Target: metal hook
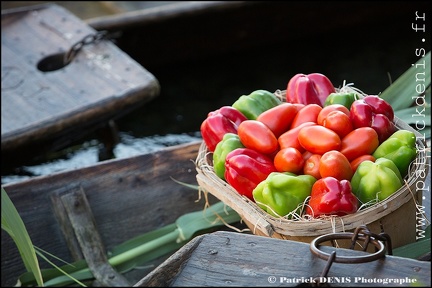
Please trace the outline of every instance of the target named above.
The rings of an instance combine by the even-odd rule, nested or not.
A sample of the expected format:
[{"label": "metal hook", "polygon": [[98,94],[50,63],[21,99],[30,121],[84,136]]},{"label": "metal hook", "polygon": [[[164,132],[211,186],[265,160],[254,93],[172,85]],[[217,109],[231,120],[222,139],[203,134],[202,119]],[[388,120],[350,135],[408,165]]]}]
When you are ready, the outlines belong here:
[{"label": "metal hook", "polygon": [[[363,263],[373,261],[381,258],[385,256],[386,251],[385,246],[382,242],[377,240],[371,237],[370,242],[377,248],[377,252],[371,254],[359,256],[336,256],[333,262],[342,263]],[[354,233],[333,233],[331,234],[323,235],[312,240],[310,247],[312,253],[318,257],[322,259],[327,260],[330,258],[330,254],[324,252],[319,249],[319,245],[324,242],[333,240],[338,239],[352,239]],[[364,240],[367,238],[363,235],[358,235],[358,239]]]},{"label": "metal hook", "polygon": [[[366,226],[363,225],[356,228],[354,233],[334,233],[320,236],[311,241],[310,248],[312,253],[321,259],[328,260],[320,276],[313,279],[312,287],[319,287],[328,286],[327,282],[322,280],[326,278],[331,267],[334,262],[351,264],[356,263],[363,263],[377,260],[385,256],[386,248],[382,241],[386,241],[386,243],[390,243],[390,252],[391,250],[391,246],[390,237],[386,234],[382,232],[378,235],[371,233]],[[326,241],[330,241],[334,248],[336,239],[351,239],[351,245],[350,249],[354,250],[355,244],[358,240],[362,240],[366,244],[362,251],[366,251],[368,244],[372,243],[375,247],[376,252],[372,254],[357,256],[336,256],[336,251],[332,251],[330,254],[326,253],[319,249],[320,244]],[[360,231],[366,231],[361,235]]]},{"label": "metal hook", "polygon": [[85,45],[94,44],[99,42],[103,40],[110,40],[120,36],[120,32],[110,33],[104,30],[105,31],[100,31],[94,34],[90,34],[84,37],[79,41],[72,45],[68,51],[49,55],[38,62],[37,67],[40,71],[46,72],[55,71],[60,69],[70,64],[77,55]]}]

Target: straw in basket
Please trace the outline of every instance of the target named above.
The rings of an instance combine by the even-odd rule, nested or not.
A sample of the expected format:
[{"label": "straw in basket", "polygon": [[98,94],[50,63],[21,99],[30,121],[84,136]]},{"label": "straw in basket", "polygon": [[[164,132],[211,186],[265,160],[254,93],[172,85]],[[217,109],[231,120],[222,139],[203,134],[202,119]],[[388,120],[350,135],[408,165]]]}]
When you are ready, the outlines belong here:
[{"label": "straw in basket", "polygon": [[[417,135],[416,143],[418,152],[415,159],[411,164],[408,174],[404,179],[405,184],[388,198],[353,214],[342,216],[333,216],[326,219],[315,219],[293,220],[285,218],[276,218],[264,211],[254,202],[242,196],[231,186],[215,174],[212,161],[212,153],[208,151],[206,144],[202,142],[196,159],[197,181],[201,188],[213,195],[236,211],[254,234],[263,236],[304,242],[308,243],[317,237],[325,234],[339,232],[350,232],[362,225],[367,225],[370,231],[378,233],[384,230],[390,237],[394,248],[416,241],[421,210],[422,187],[426,186],[424,182],[428,171],[428,159],[426,151],[426,145],[420,134],[395,116],[394,122],[397,128],[412,131]],[[279,98],[284,99],[284,91],[276,91],[275,93]]]}]

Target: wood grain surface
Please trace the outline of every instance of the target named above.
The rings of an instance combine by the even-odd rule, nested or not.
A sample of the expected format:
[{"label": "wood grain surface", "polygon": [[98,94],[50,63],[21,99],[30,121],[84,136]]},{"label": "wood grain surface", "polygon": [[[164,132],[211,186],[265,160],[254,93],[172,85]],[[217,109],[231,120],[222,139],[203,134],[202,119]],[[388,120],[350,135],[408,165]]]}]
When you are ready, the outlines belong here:
[{"label": "wood grain surface", "polygon": [[[61,220],[56,215],[55,209],[58,205],[56,199],[77,190],[83,190],[90,206],[103,246],[109,251],[114,247],[134,237],[172,223],[180,216],[186,213],[204,209],[204,200],[198,201],[198,191],[177,183],[173,180],[196,185],[196,175],[194,162],[200,142],[194,142],[164,149],[156,152],[123,159],[105,161],[93,166],[57,173],[3,186],[20,214],[32,240],[33,244],[68,262],[74,261],[60,225]],[[3,287],[15,284],[18,276],[23,273],[25,269],[13,240],[1,229],[1,245],[2,249],[1,264],[2,275],[1,282]],[[137,270],[127,277],[133,284],[153,269],[166,258],[151,263],[142,270]],[[44,261],[40,261],[43,268],[52,268]]]},{"label": "wood grain surface", "polygon": [[71,131],[83,131],[126,113],[159,95],[159,82],[152,74],[121,50],[112,41],[101,41],[97,43],[84,45],[73,61],[68,65],[58,70],[45,72],[38,69],[38,63],[49,55],[68,51],[75,44],[88,35],[94,35],[96,31],[62,7],[53,4],[2,12],[2,79],[1,108],[2,152],[30,143],[35,146],[43,140],[64,136],[70,138],[81,135]]},{"label": "wood grain surface", "polygon": [[[305,243],[226,231],[219,231],[197,237],[178,251],[152,272],[135,284],[135,287],[246,287],[294,287],[298,286],[311,287],[311,280],[322,275],[327,262],[319,258],[310,252],[310,245]],[[365,263],[353,264],[333,263],[323,281],[333,287],[371,287],[396,286],[400,287],[419,286],[427,287],[430,283],[431,268],[430,262],[414,260],[387,255],[380,259]],[[365,255],[366,252],[355,250],[320,246],[321,250],[328,253],[335,250],[337,255],[351,257]]]}]

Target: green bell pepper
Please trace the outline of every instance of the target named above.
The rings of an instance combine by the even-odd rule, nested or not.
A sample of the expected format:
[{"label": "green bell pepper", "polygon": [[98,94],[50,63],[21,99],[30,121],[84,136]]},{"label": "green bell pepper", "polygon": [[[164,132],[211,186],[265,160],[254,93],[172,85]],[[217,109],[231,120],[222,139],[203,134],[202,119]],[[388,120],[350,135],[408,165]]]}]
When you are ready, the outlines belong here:
[{"label": "green bell pepper", "polygon": [[415,133],[407,130],[398,130],[392,134],[389,138],[379,145],[372,155],[377,159],[383,157],[393,161],[399,170],[402,177],[406,177],[410,163],[414,160],[417,154],[416,147],[416,138]]},{"label": "green bell pepper", "polygon": [[288,214],[296,211],[299,207],[311,193],[312,187],[316,180],[312,175],[297,175],[287,172],[271,172],[265,180],[258,184],[256,188],[253,191],[253,197],[258,206],[271,215],[278,217],[286,216],[287,214],[290,219],[292,217]]},{"label": "green bell pepper", "polygon": [[327,106],[334,104],[340,104],[344,106],[349,110],[351,106],[354,101],[359,99],[359,98],[358,94],[354,93],[340,92],[335,92],[328,95],[324,103],[324,107]]},{"label": "green bell pepper", "polygon": [[380,201],[385,199],[398,190],[403,185],[403,181],[397,166],[390,160],[386,158],[379,158],[374,162],[367,160],[362,162],[358,167],[351,180],[352,191],[360,201],[364,204],[372,200],[374,205],[376,201]]},{"label": "green bell pepper", "polygon": [[243,95],[238,98],[231,106],[235,108],[241,112],[250,120],[256,120],[259,115],[263,112],[278,105],[282,103],[280,99],[276,97],[276,95],[268,91],[264,90],[257,90],[248,95]]},{"label": "green bell pepper", "polygon": [[213,154],[213,165],[216,175],[220,178],[224,180],[225,178],[224,173],[225,175],[225,162],[227,154],[232,151],[238,148],[244,148],[246,147],[242,144],[238,135],[233,133],[226,133],[223,138],[216,146],[215,150]]}]

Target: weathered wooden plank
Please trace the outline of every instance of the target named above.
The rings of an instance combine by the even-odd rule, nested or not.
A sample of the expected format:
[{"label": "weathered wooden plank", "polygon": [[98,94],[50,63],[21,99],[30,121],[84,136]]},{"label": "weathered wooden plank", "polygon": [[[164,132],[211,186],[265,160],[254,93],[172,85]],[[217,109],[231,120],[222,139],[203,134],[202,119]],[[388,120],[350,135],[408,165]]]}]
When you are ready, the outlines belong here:
[{"label": "weathered wooden plank", "polygon": [[[311,286],[311,280],[321,275],[327,262],[317,257],[310,252],[310,245],[306,243],[271,238],[253,235],[222,231],[200,236],[202,239],[194,241],[193,249],[181,249],[169,258],[159,267],[135,284],[135,287],[163,287],[167,286],[176,287],[227,287],[231,286],[240,287],[259,287],[276,286],[293,287],[302,285]],[[426,286],[430,284],[431,269],[430,262],[420,261],[386,255],[384,258],[366,263],[352,264],[332,263],[326,278],[322,278],[323,281],[331,281],[330,286],[335,287],[378,287],[395,285],[390,281],[398,281],[397,286],[405,287],[412,286]],[[327,253],[336,250],[336,255],[343,256],[366,255],[361,251],[323,246],[319,248]],[[167,275],[165,269],[171,264],[182,269],[173,270],[171,275]],[[182,259],[183,263],[179,266],[178,259]]]},{"label": "weathered wooden plank", "polygon": [[77,238],[76,237],[75,232],[73,228],[70,224],[70,220],[68,216],[60,194],[58,193],[52,193],[51,197],[53,212],[58,222],[60,230],[61,230],[64,236],[66,244],[71,255],[73,260],[76,261],[84,259],[84,256]]},{"label": "weathered wooden plank", "polygon": [[158,82],[154,76],[110,41],[106,40],[84,46],[70,64],[58,70],[46,72],[38,69],[38,63],[48,55],[67,51],[76,43],[88,35],[98,32],[60,6],[54,4],[30,7],[16,11],[2,11],[2,91],[1,95],[2,105],[2,155],[10,150],[30,144],[34,146],[46,140],[62,137],[78,137],[80,133],[70,134],[71,130],[90,129],[98,126],[95,124],[119,117],[158,96],[160,87]]},{"label": "weathered wooden plank", "polygon": [[[128,51],[133,58],[149,67],[175,63],[179,63],[236,52],[246,49],[280,44],[286,47],[287,55],[294,53],[295,49],[290,49],[300,41],[305,42],[306,38],[318,39],[320,35],[328,33],[328,37],[333,38],[341,34],[341,28],[352,29],[352,33],[357,33],[360,27],[367,29],[381,28],[405,17],[408,9],[412,9],[409,2],[400,3],[389,10],[385,2],[373,2],[373,8],[364,5],[360,2],[334,2],[330,4],[316,1],[312,4],[302,1],[211,1],[207,2],[193,1],[183,1],[178,3],[114,15],[92,18],[85,22],[97,30],[106,29],[115,31],[120,30],[124,32],[118,44],[124,51]],[[415,6],[420,11],[426,7],[419,2]],[[341,17],[340,10],[348,12]],[[310,44],[316,46],[312,39]],[[152,54],[156,57],[147,57]]]},{"label": "weathered wooden plank", "polygon": [[123,13],[114,15],[102,16],[89,19],[86,22],[91,26],[98,30],[101,29],[123,29],[132,26],[163,22],[172,19],[211,13],[217,11],[225,11],[231,9],[240,8],[254,4],[247,1],[181,1],[183,2],[174,3],[161,6]]},{"label": "weathered wooden plank", "polygon": [[205,237],[201,236],[197,236],[190,241],[182,247],[180,253],[175,253],[157,267],[144,278],[139,281],[133,287],[169,287],[175,276],[182,271],[183,267],[186,265],[187,261],[194,251]]},{"label": "weathered wooden plank", "polygon": [[62,202],[69,219],[70,223],[74,230],[84,256],[90,270],[98,282],[104,286],[113,287],[125,287],[130,285],[126,279],[109,264],[105,249],[101,238],[98,232],[97,227],[85,193],[82,189],[78,190],[74,190],[69,193],[61,196]]},{"label": "weathered wooden plank", "polygon": [[[51,195],[56,194],[61,195],[68,191],[82,187],[84,189],[102,240],[107,251],[129,239],[136,236],[174,222],[178,217],[186,213],[203,209],[204,201],[195,202],[199,196],[197,191],[177,183],[173,179],[187,183],[196,184],[195,160],[200,142],[195,142],[167,148],[153,153],[145,154],[129,158],[105,161],[89,167],[38,177],[25,181],[3,185],[5,189],[21,216],[35,245],[66,261],[74,261],[70,253],[52,206]],[[2,230],[1,234],[2,260],[2,286],[13,285],[18,276],[25,271],[15,245],[8,235]],[[139,270],[139,276],[135,275],[135,282],[155,267],[150,266],[143,270]],[[43,267],[52,268],[48,264],[42,261]]]}]

